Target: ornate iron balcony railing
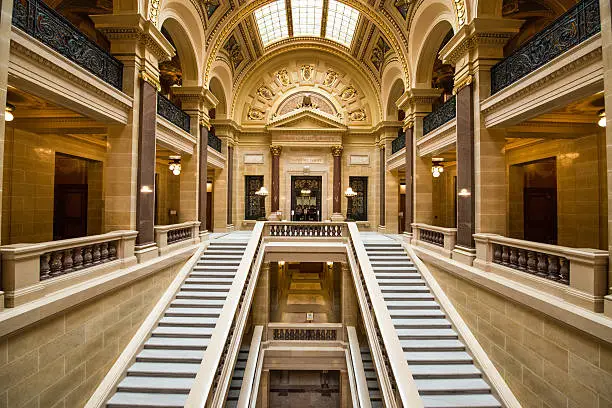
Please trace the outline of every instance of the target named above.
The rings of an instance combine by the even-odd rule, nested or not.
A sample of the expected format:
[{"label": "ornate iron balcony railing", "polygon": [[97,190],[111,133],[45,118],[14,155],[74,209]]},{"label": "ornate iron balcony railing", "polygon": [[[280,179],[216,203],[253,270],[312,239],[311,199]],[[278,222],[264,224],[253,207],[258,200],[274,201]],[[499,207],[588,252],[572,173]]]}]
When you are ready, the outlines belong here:
[{"label": "ornate iron balcony railing", "polygon": [[162,95],[158,93],[157,102],[157,113],[161,116],[182,129],[189,133],[190,131],[190,118],[188,114],[183,111],[173,103],[169,99]]},{"label": "ornate iron balcony railing", "polygon": [[425,135],[429,133],[455,118],[456,116],[456,96],[454,95],[437,109],[426,116],[423,120],[423,134]]},{"label": "ornate iron balcony railing", "polygon": [[121,91],[123,76],[123,64],[103,49],[89,39],[65,18],[50,8],[42,0],[13,0],[13,9],[12,24],[44,44]]},{"label": "ornate iron balcony railing", "polygon": [[496,93],[544,65],[565,52],[601,31],[599,0],[583,0],[568,11],[536,35],[511,55],[493,66],[491,72],[491,80],[492,94]]},{"label": "ornate iron balcony railing", "polygon": [[208,138],[208,146],[221,153],[222,143],[221,139],[214,134],[213,133],[209,133]]},{"label": "ornate iron balcony railing", "polygon": [[405,134],[401,129],[400,132],[398,136],[392,141],[392,154],[394,154],[404,148],[406,144],[406,138]]}]

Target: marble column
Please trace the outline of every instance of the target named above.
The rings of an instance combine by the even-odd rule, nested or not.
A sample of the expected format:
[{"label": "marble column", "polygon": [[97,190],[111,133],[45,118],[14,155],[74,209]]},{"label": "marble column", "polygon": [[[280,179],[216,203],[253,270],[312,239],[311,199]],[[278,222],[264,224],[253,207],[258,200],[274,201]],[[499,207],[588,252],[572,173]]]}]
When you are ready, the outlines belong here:
[{"label": "marble column", "polygon": [[200,222],[200,231],[202,232],[207,231],[207,183],[208,179],[207,175],[208,163],[208,128],[201,124],[200,127],[199,164],[198,179],[199,177],[198,202],[198,218]]},{"label": "marble column", "polygon": [[405,222],[405,229],[404,234],[408,236],[409,238],[412,237],[412,230],[414,202],[414,179],[413,175],[414,165],[414,138],[413,136],[414,126],[412,125],[405,130],[405,183],[406,187],[404,216]]},{"label": "marble column", "polygon": [[473,237],[475,229],[474,160],[474,139],[473,98],[472,85],[470,84],[457,91],[457,117],[456,121],[457,145],[457,233],[456,251],[463,251],[467,255],[473,253],[475,247]]},{"label": "marble column", "polygon": [[137,168],[136,224],[138,232],[136,240],[136,253],[140,260],[146,260],[154,251],[157,256],[157,249],[155,244],[154,229],[155,196],[154,192],[155,186],[156,135],[157,95],[156,87],[141,79],[140,92],[140,108]]},{"label": "marble column", "polygon": [[227,195],[227,223],[229,229],[233,226],[233,165],[233,153],[234,147],[228,144],[227,149],[227,166],[228,170]]},{"label": "marble column", "polygon": [[272,220],[278,220],[279,218],[277,214],[279,210],[280,204],[280,180],[279,167],[280,155],[282,150],[282,146],[274,145],[270,146],[270,150],[272,158],[271,173],[272,171],[271,184],[271,213],[269,219]]},{"label": "marble column", "polygon": [[342,158],[343,146],[333,146],[331,150],[333,158],[333,208],[332,221],[343,221],[344,219],[341,208],[342,204],[341,198],[342,194]]},{"label": "marble column", "polygon": [[382,230],[385,228],[386,214],[386,183],[385,179],[386,163],[386,156],[385,154],[386,150],[384,144],[383,144],[380,149],[379,155],[380,177],[379,181],[380,185],[380,199],[379,203],[380,209],[380,215],[379,226]]}]

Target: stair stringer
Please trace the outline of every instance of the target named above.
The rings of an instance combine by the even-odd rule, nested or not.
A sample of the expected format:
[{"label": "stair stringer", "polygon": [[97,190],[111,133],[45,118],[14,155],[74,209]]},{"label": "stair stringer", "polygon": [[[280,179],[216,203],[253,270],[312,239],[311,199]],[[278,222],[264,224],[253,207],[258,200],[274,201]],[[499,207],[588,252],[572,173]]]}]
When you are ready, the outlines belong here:
[{"label": "stair stringer", "polygon": [[88,401],[84,408],[103,408],[121,381],[126,376],[128,368],[135,362],[137,354],[143,349],[145,343],[151,335],[158,322],[164,315],[179,290],[211,242],[207,241],[198,246],[197,250],[188,260],[168,287],[118,358]]},{"label": "stair stringer", "polygon": [[401,242],[401,244],[425,281],[432,293],[454,328],[474,359],[476,364],[482,371],[486,380],[488,381],[495,395],[502,403],[506,408],[521,408],[521,405],[476,338],[456,309],[444,291],[440,286],[428,268],[416,254],[410,245],[405,242]]}]

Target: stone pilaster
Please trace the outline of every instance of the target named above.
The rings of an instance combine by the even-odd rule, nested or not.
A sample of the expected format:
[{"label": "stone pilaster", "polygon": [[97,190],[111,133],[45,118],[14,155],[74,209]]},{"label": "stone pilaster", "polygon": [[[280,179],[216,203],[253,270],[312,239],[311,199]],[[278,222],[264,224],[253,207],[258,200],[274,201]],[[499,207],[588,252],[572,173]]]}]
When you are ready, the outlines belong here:
[{"label": "stone pilaster", "polygon": [[233,210],[234,204],[233,200],[234,168],[234,148],[233,144],[228,144],[227,147],[227,212],[227,226],[228,230],[233,228]]},{"label": "stone pilaster", "polygon": [[331,217],[332,221],[343,221],[344,218],[341,212],[342,200],[342,158],[343,146],[335,146],[331,148],[331,152],[333,157],[333,213]]},{"label": "stone pilaster", "polygon": [[385,229],[386,221],[386,155],[386,151],[385,146],[383,143],[379,148],[379,185],[380,191],[379,196],[379,229]]},{"label": "stone pilaster", "polygon": [[282,150],[282,146],[274,145],[270,146],[270,150],[272,159],[271,170],[271,213],[269,219],[272,220],[279,220],[277,213],[279,211],[280,201],[280,170],[279,172],[280,164],[280,157]]},{"label": "stone pilaster", "polygon": [[405,147],[405,184],[406,188],[405,195],[404,222],[405,220],[404,233],[409,240],[412,236],[412,225],[414,218],[414,167],[415,153],[414,144],[414,124],[410,122],[409,126],[405,130],[405,138],[406,142]]}]

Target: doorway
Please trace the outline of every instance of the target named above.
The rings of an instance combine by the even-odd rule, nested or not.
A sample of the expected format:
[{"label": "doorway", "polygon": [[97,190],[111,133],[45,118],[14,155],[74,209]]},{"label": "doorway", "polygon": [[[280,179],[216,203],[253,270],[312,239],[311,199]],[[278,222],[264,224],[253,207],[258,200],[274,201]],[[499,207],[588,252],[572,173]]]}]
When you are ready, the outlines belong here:
[{"label": "doorway", "polygon": [[332,371],[324,370],[317,371],[299,370],[270,370],[269,389],[269,408],[291,407],[290,406],[305,408],[340,408],[340,372],[336,370]]},{"label": "doorway", "polygon": [[291,221],[321,221],[321,209],[322,203],[321,199],[322,193],[322,176],[291,176]]}]

